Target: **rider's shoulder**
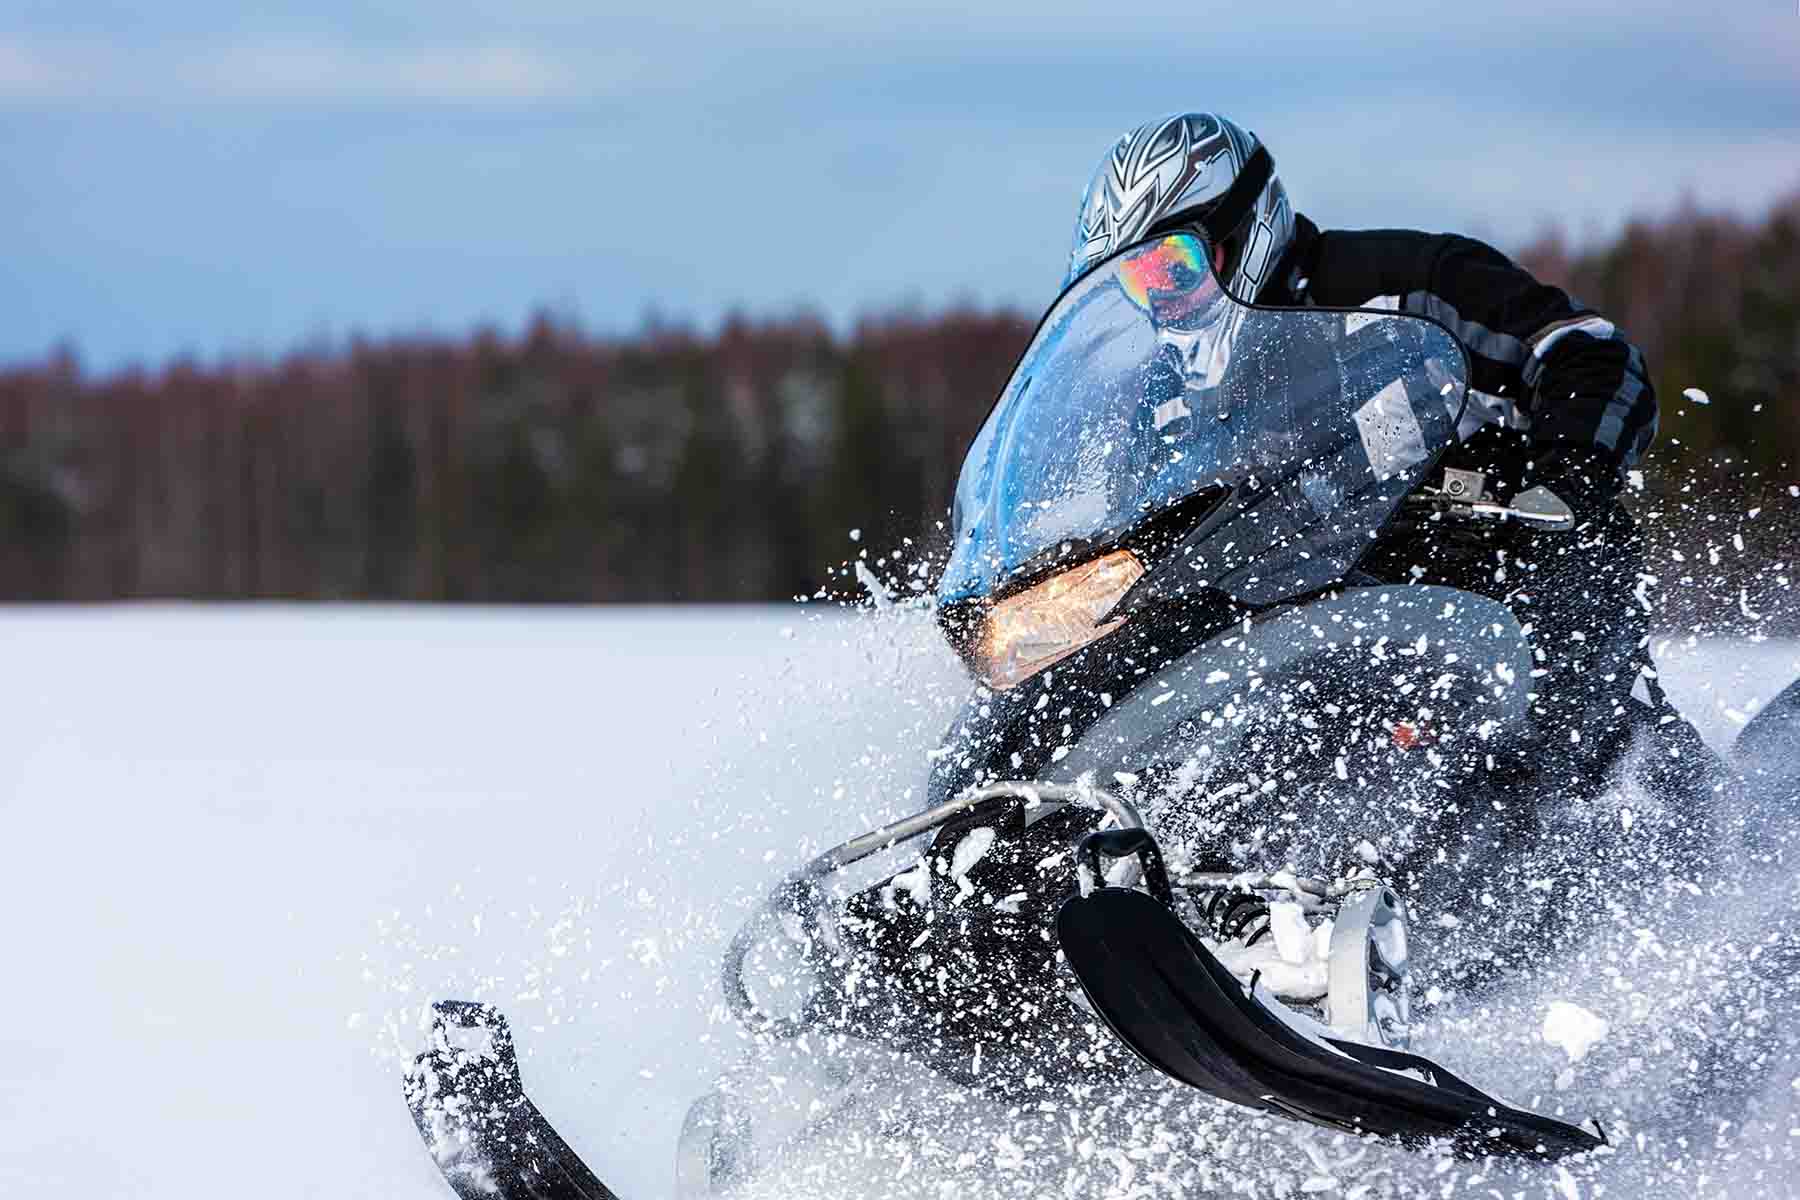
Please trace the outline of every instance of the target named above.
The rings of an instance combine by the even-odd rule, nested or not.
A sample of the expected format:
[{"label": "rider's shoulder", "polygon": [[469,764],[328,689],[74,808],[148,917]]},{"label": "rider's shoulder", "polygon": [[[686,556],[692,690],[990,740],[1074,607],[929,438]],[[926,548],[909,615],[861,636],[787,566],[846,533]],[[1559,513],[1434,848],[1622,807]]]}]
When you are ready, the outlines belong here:
[{"label": "rider's shoulder", "polygon": [[1443,236],[1415,230],[1386,228],[1378,229],[1334,229],[1320,231],[1312,250],[1307,292],[1314,303],[1330,306],[1357,305],[1374,296],[1404,295],[1425,285],[1432,271],[1434,261],[1443,249]]},{"label": "rider's shoulder", "polygon": [[1316,304],[1355,303],[1344,296],[1405,295],[1413,291],[1431,288],[1445,269],[1465,265],[1512,267],[1508,258],[1486,243],[1467,235],[1399,228],[1323,230],[1318,234],[1309,290]]}]

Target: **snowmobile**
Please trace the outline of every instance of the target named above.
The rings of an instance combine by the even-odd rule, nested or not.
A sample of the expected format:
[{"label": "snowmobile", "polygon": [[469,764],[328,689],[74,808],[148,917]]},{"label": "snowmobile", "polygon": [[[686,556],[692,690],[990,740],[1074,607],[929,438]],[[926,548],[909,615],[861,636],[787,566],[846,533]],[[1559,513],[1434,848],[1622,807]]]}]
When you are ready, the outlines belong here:
[{"label": "snowmobile", "polygon": [[[1552,1160],[1604,1146],[1605,1130],[1517,1108],[1409,1048],[1421,946],[1455,979],[1506,969],[1490,947],[1550,921],[1544,889],[1509,888],[1498,905],[1468,902],[1531,864],[1542,833],[1516,792],[1542,769],[1546,736],[1534,726],[1531,639],[1506,605],[1468,590],[1370,579],[1358,567],[1372,541],[1403,509],[1431,522],[1513,522],[1554,535],[1576,525],[1569,507],[1542,486],[1509,496],[1479,473],[1442,465],[1471,427],[1466,354],[1451,333],[1426,318],[1383,311],[1257,309],[1234,300],[1213,277],[1204,240],[1185,231],[1139,241],[1072,283],[1049,310],[966,456],[955,494],[952,543],[936,594],[937,620],[979,684],[934,758],[926,808],[830,849],[779,880],[724,953],[724,1000],[756,1044],[749,1064],[690,1110],[676,1155],[683,1195],[723,1195],[797,1144],[878,1108],[906,1069],[1009,1102],[1029,1102],[1145,1069],[1250,1110],[1463,1155]],[[405,1087],[417,1126],[457,1195],[568,1198],[612,1195],[526,1095],[506,1019],[492,1006],[444,1001]],[[1800,697],[1791,687],[1750,728],[1792,764]],[[1419,913],[1459,913],[1465,955],[1437,924],[1420,937]],[[780,1055],[782,1088],[762,1086]]]}]

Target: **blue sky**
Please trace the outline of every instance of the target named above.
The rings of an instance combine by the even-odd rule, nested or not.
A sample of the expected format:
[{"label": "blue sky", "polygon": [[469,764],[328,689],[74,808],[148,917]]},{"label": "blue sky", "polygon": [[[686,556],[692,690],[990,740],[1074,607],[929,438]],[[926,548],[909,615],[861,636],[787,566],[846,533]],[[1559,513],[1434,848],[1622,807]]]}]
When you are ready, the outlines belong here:
[{"label": "blue sky", "polygon": [[1681,198],[1750,214],[1800,186],[1800,14],[1792,0],[1705,5],[1572,0],[1553,5],[1332,4],[1144,6],[1001,0],[872,8],[836,1],[633,5],[549,0],[255,4],[169,0],[157,5],[8,0],[0,23],[0,362],[31,361],[66,339],[94,369],[196,355],[274,354],[322,338],[516,324],[541,305],[600,330],[631,330],[648,310],[709,323],[736,306],[767,315],[810,307],[841,323],[863,311],[960,299],[1041,308],[1058,282],[1079,192],[1094,161],[1119,131],[1164,110],[1213,107],[1239,118],[1268,142],[1298,207],[1325,225],[1461,228],[1513,248],[1550,222],[1590,238],[1613,230],[1629,212],[1667,213]]}]

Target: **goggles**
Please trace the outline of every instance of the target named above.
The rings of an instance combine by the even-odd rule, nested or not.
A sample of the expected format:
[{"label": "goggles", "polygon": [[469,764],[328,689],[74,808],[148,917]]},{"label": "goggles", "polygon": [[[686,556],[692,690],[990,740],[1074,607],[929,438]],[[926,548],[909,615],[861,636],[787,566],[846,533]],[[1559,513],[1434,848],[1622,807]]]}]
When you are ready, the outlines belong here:
[{"label": "goggles", "polygon": [[1172,308],[1187,310],[1209,302],[1222,293],[1208,263],[1206,245],[1191,233],[1183,233],[1159,239],[1123,255],[1118,267],[1117,278],[1123,291],[1139,308],[1154,315]]}]

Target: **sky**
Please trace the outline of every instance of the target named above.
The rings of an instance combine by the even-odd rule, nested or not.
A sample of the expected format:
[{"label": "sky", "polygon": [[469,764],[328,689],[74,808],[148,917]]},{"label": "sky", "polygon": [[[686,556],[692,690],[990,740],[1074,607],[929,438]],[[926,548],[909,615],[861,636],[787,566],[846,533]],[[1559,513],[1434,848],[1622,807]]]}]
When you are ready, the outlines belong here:
[{"label": "sky", "polygon": [[1800,9],[1794,0],[1734,0],[1713,4],[1568,0],[1552,5],[1337,4],[1140,6],[1041,0],[932,0],[900,8],[831,1],[608,4],[607,0],[315,0],[307,5],[213,0],[7,0],[0,4],[0,363],[30,363],[67,344],[90,370],[271,355],[361,334],[460,333],[485,322],[512,330],[539,308],[599,332],[630,332],[650,314],[707,325],[736,309],[770,317],[807,309],[843,326],[861,313],[964,301],[1042,310],[1059,286],[1080,190],[1112,137],[1162,112],[1209,108],[1233,116],[1264,139],[1298,208],[1327,227],[1405,226],[1466,231],[1515,249],[1552,224],[1583,240],[1606,236],[1632,214],[1667,214],[1683,201],[1753,216],[1800,187]]}]

